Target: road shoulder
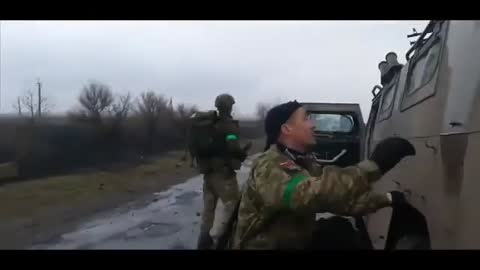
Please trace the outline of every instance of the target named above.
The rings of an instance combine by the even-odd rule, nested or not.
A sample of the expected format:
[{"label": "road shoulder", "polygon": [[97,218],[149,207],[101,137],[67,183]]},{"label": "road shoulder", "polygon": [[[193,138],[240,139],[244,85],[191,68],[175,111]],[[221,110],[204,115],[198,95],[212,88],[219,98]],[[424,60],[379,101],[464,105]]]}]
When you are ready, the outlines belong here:
[{"label": "road shoulder", "polygon": [[0,186],[0,217],[2,221],[0,225],[0,249],[22,249],[31,246],[51,241],[63,233],[70,231],[85,220],[107,210],[128,204],[129,202],[144,203],[152,199],[151,193],[168,189],[169,187],[180,183],[198,173],[186,164],[177,166],[183,152],[171,152],[133,168],[121,169],[113,171],[101,171],[43,178]]}]

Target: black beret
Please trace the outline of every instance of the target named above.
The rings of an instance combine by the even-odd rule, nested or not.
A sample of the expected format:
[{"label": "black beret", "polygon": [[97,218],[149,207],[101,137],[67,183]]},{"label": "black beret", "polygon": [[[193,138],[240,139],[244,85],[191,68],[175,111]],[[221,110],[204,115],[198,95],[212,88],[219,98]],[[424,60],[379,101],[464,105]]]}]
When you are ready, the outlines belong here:
[{"label": "black beret", "polygon": [[267,138],[265,149],[265,152],[271,146],[269,145],[276,143],[277,140],[280,133],[281,127],[290,117],[297,109],[301,107],[301,104],[296,101],[292,101],[278,105],[274,107],[268,111],[266,116],[264,125]]}]

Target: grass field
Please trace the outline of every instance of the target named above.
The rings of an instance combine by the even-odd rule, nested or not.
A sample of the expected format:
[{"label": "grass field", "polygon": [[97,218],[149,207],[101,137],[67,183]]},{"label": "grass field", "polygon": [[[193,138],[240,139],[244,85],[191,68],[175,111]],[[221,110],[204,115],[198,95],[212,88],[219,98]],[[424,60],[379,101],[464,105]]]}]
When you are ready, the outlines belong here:
[{"label": "grass field", "polygon": [[[193,176],[198,174],[195,170],[189,167],[189,162],[178,163],[183,155],[183,151],[173,151],[134,167],[119,167],[101,171],[95,171],[35,179],[27,181],[5,184],[0,186],[0,239],[0,249],[21,249],[50,240],[60,234],[68,231],[82,221],[96,213],[113,208],[155,192],[165,190],[170,186],[180,183]],[[263,150],[264,139],[253,140],[251,154]]]},{"label": "grass field", "polygon": [[184,152],[170,152],[145,164],[132,168],[109,171],[102,171],[51,177],[7,184],[0,187],[0,217],[2,221],[0,225],[0,248],[21,248],[44,240],[49,231],[62,231],[63,226],[82,217],[88,216],[104,209],[110,208],[135,199],[153,191],[164,189],[171,185],[176,184],[196,174],[195,170],[187,166],[177,167],[178,162]]}]

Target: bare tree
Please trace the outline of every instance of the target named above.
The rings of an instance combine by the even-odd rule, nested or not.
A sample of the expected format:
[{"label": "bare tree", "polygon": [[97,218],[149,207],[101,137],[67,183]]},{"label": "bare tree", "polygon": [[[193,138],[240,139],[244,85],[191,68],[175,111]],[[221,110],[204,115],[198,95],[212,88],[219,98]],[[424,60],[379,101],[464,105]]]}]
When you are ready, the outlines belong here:
[{"label": "bare tree", "polygon": [[137,112],[146,118],[154,118],[158,119],[162,113],[168,110],[167,101],[164,96],[155,94],[156,93],[152,91],[148,91],[141,94],[140,100],[137,103]]},{"label": "bare tree", "polygon": [[183,119],[187,113],[185,104],[181,103],[183,104],[178,104],[176,110],[176,115],[178,118],[179,119]]},{"label": "bare tree", "polygon": [[22,107],[21,97],[17,97],[17,101],[12,105],[15,110],[18,114],[20,116],[22,116],[22,109],[23,105]]},{"label": "bare tree", "polygon": [[[198,112],[198,108],[195,106],[188,106],[182,103],[178,104],[175,113],[176,117],[175,118],[175,125],[179,130],[184,142],[184,154],[181,160],[183,161],[187,160],[188,153],[192,153],[189,150],[190,122],[190,117],[196,112]],[[192,154],[190,154],[190,166],[193,167],[194,165],[194,158]]]},{"label": "bare tree", "polygon": [[162,114],[168,113],[168,101],[164,96],[155,94],[156,93],[152,91],[148,91],[141,94],[139,101],[137,101],[137,112],[142,119],[144,123],[146,128],[147,142],[147,147],[146,151],[152,152],[153,141],[154,137],[157,132],[157,126],[162,118]]},{"label": "bare tree", "polygon": [[23,115],[24,111],[33,120],[36,116],[40,116],[39,112],[48,112],[54,106],[47,97],[40,97],[40,101],[36,96],[32,90],[27,90],[22,96],[18,96],[16,103],[13,104],[13,107],[19,115]]},{"label": "bare tree", "polygon": [[118,96],[115,102],[111,105],[111,109],[110,110],[111,114],[116,121],[120,121],[126,119],[128,115],[132,108],[131,96],[130,93],[125,94],[127,95],[122,95]]},{"label": "bare tree", "polygon": [[198,112],[198,108],[195,106],[188,106],[184,104],[178,104],[175,113],[175,125],[178,129],[180,132],[182,136],[187,137],[189,122],[190,117],[196,112]]},{"label": "bare tree", "polygon": [[35,116],[35,115],[37,108],[37,102],[35,101],[34,94],[31,90],[28,90],[24,95],[20,97],[20,100],[23,107],[26,110],[32,120]]},{"label": "bare tree", "polygon": [[198,108],[194,105],[192,106],[188,106],[182,103],[180,104],[178,104],[176,110],[176,115],[177,119],[182,120],[187,119],[194,113],[198,111]]},{"label": "bare tree", "polygon": [[122,135],[124,130],[123,128],[132,106],[131,97],[130,92],[125,95],[121,95],[116,98],[115,102],[111,105],[110,112],[110,116],[112,121],[112,125],[110,127],[110,134],[115,137],[114,140],[121,140]]},{"label": "bare tree", "polygon": [[110,107],[114,101],[114,98],[110,87],[104,84],[97,82],[90,82],[88,85],[84,86],[78,100],[83,108],[78,112],[82,115],[94,121],[100,122],[104,114],[110,112]]}]

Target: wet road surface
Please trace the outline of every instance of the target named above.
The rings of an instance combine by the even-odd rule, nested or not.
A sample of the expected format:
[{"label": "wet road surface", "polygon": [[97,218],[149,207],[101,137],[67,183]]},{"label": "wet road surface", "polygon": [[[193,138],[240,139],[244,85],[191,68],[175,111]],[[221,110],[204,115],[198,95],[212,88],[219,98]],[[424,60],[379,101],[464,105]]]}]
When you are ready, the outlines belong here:
[{"label": "wet road surface", "polygon": [[[195,249],[200,225],[200,216],[203,207],[202,196],[202,176],[198,175],[181,184],[172,187],[166,191],[153,194],[155,198],[141,207],[132,207],[133,203],[100,215],[92,220],[87,222],[74,231],[63,235],[49,243],[35,246],[31,249]],[[254,155],[247,159],[236,175],[240,186],[246,181]],[[221,213],[222,207],[220,202],[217,213]]]}]

